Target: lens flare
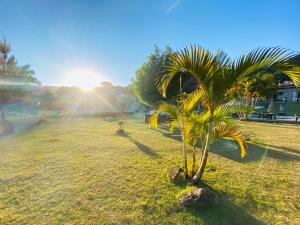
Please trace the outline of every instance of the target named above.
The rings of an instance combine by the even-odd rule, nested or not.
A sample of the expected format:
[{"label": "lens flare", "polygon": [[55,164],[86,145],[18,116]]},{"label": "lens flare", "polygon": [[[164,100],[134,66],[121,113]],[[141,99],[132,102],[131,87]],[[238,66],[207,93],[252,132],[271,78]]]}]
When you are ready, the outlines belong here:
[{"label": "lens flare", "polygon": [[60,85],[65,86],[73,86],[78,87],[85,91],[90,91],[97,86],[103,81],[103,76],[95,70],[89,68],[83,67],[77,67],[68,70],[64,72]]}]

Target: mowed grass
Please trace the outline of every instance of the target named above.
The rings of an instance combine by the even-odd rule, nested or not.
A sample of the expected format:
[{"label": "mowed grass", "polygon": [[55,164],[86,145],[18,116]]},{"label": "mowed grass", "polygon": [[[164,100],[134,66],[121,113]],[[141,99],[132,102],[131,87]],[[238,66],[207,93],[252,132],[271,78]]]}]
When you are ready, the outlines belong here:
[{"label": "mowed grass", "polygon": [[299,179],[300,165],[300,126],[257,123],[240,124],[253,141],[248,144],[249,148],[247,158],[241,159],[237,147],[230,141],[226,140],[215,143],[209,157],[209,162],[204,175],[204,184],[215,190],[221,198],[219,205],[201,208],[183,208],[178,202],[177,195],[191,187],[187,184],[174,184],[169,181],[165,170],[174,165],[181,165],[181,147],[178,134],[170,135],[163,126],[157,130],[150,129],[139,119],[129,119],[126,128],[127,136],[116,135],[117,122],[94,119],[56,119],[32,127],[10,138],[1,138],[0,146],[0,224],[217,224],[239,225],[244,224],[300,224],[300,184]]}]

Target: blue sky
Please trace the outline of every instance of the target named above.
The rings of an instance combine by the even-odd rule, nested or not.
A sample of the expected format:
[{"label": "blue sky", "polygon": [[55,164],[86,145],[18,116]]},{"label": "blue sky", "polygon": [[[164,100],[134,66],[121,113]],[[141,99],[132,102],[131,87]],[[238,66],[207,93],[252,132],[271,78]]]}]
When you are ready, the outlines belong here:
[{"label": "blue sky", "polygon": [[117,84],[124,85],[129,84],[138,66],[143,63],[155,44],[161,47],[168,45],[175,50],[191,43],[196,43],[212,50],[221,48],[234,57],[260,46],[281,46],[300,52],[300,1],[296,0],[247,0],[225,0],[201,0],[197,1],[187,0],[161,0],[154,1],[139,0],[125,1],[106,0],[84,1],[70,0],[0,0],[0,35],[6,35],[12,45],[13,53],[21,64],[31,64],[36,73],[39,80],[44,84],[58,85],[67,83],[62,77],[77,71],[83,79],[90,79],[84,72],[88,70],[96,86],[102,80],[107,80]]}]

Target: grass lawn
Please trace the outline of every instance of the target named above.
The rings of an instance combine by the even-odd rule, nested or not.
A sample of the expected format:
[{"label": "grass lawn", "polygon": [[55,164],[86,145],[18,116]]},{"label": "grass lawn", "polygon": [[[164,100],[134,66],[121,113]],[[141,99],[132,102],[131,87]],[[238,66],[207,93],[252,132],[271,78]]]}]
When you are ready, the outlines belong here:
[{"label": "grass lawn", "polygon": [[116,136],[117,123],[98,119],[86,119],[66,120],[54,119],[26,130],[10,138],[1,138],[0,143],[0,224],[145,224],[226,224],[230,225],[255,224],[300,224],[300,126],[292,125],[279,125],[250,122],[241,126],[256,142],[250,143],[247,158],[241,159],[237,147],[230,141],[226,140],[215,143],[209,157],[209,163],[204,176],[204,183],[214,189],[221,198],[220,204],[212,207],[187,209],[179,205],[176,196],[184,190],[190,188],[187,184],[176,185],[169,182],[165,171],[171,166],[179,164],[181,159],[181,146],[177,135],[171,135],[163,128],[156,130],[149,129],[141,120],[133,119],[129,120],[126,128],[128,137]]}]

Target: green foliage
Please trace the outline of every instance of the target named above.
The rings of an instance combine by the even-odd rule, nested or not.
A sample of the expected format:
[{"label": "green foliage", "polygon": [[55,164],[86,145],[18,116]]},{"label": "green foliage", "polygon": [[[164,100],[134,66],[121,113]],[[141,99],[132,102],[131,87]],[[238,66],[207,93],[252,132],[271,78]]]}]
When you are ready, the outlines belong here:
[{"label": "green foliage", "polygon": [[61,87],[45,86],[40,88],[40,92],[37,98],[39,101],[42,109],[51,110],[67,111],[71,114],[76,114],[96,112],[132,112],[137,110],[138,106],[137,101],[130,88],[131,87],[125,87],[113,85],[112,83],[107,82],[103,82],[100,87],[95,88],[93,91],[87,92],[82,91],[80,88],[74,87]]},{"label": "green foliage", "polygon": [[[157,89],[156,84],[157,79],[161,77],[165,74],[165,67],[169,65],[170,61],[170,58],[173,53],[172,49],[169,46],[162,50],[155,46],[154,50],[148,57],[145,63],[144,63],[136,70],[135,77],[132,82],[132,86],[134,93],[140,102],[147,105],[153,105],[164,99]],[[174,98],[179,92],[179,82],[178,77],[176,81],[172,83],[173,87],[170,91],[168,96],[169,100]]]},{"label": "green foliage", "polygon": [[11,49],[9,42],[8,43],[4,37],[3,41],[0,41],[0,63],[1,61],[0,68],[0,107],[5,105],[13,100],[20,100],[29,95],[30,95],[39,83],[37,79],[33,70],[27,65],[19,66],[14,56],[7,57]]}]

